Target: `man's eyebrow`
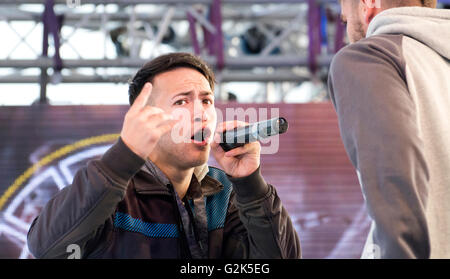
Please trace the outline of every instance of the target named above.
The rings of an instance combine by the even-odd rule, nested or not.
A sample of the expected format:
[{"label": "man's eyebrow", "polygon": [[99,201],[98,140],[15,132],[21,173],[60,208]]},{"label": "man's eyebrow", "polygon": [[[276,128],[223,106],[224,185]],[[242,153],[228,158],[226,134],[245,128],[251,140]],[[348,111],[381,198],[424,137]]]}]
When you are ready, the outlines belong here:
[{"label": "man's eyebrow", "polygon": [[200,95],[204,96],[205,95],[210,95],[214,96],[214,94],[210,91],[203,91],[199,93],[201,94]]},{"label": "man's eyebrow", "polygon": [[193,93],[191,92],[193,91],[188,91],[190,92],[185,92],[179,93],[172,97],[172,99],[173,99],[180,96],[187,96]]},{"label": "man's eyebrow", "polygon": [[[179,93],[172,97],[172,99],[173,99],[180,96],[188,96],[194,93],[192,92],[194,91],[188,91],[190,92],[185,92]],[[208,91],[204,91],[200,92],[200,95],[202,96],[211,95],[215,95],[212,92]]]}]

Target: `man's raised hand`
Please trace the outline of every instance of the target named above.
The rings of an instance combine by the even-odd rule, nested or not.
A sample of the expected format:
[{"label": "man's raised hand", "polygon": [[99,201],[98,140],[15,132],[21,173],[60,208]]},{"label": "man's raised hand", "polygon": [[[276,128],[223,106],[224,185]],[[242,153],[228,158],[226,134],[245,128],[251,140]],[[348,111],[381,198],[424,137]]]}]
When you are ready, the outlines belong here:
[{"label": "man's raised hand", "polygon": [[147,82],[125,116],[121,133],[120,135],[124,143],[136,154],[145,160],[150,155],[162,135],[170,131],[178,120],[174,120],[171,114],[166,113],[160,108],[147,105],[152,92],[152,84]]}]

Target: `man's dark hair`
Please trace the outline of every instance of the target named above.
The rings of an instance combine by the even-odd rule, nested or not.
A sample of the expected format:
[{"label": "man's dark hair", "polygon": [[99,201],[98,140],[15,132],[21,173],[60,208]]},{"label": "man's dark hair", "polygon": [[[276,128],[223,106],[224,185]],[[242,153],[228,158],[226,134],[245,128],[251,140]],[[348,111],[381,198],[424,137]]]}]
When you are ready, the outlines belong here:
[{"label": "man's dark hair", "polygon": [[129,101],[131,106],[141,91],[146,82],[152,82],[156,75],[179,68],[189,68],[199,71],[207,80],[212,90],[214,90],[215,77],[213,72],[210,68],[201,58],[189,53],[177,52],[179,53],[172,53],[160,56],[146,63],[135,75],[131,80],[129,84]]}]

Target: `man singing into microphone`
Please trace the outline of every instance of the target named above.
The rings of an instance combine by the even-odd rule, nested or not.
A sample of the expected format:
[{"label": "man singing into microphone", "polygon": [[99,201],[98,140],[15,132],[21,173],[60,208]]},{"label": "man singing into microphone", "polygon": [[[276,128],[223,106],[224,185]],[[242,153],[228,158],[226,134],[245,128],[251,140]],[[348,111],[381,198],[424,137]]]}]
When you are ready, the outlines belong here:
[{"label": "man singing into microphone", "polygon": [[[83,258],[300,258],[299,240],[291,221],[273,186],[266,183],[260,173],[260,145],[257,141],[225,152],[213,137],[219,138],[218,133],[237,127],[243,123],[227,122],[217,125],[217,117],[214,105],[214,74],[203,61],[193,55],[185,53],[173,53],[156,58],[145,65],[138,71],[130,85],[129,91],[131,107],[125,116],[120,138],[101,158],[90,162],[76,174],[72,184],[62,190],[50,200],[33,223],[28,234],[28,247],[36,258],[68,258],[68,246],[77,245]],[[210,151],[224,170],[206,166]],[[189,117],[174,119],[173,112],[181,108],[189,112]],[[174,140],[174,127],[180,127],[184,140]]]}]

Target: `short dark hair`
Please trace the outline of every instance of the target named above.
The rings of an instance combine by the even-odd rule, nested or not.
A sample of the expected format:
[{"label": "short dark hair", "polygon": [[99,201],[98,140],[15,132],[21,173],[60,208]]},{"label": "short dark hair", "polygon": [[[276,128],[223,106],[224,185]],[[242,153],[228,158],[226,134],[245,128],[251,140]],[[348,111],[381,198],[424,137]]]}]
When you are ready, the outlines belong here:
[{"label": "short dark hair", "polygon": [[[391,1],[390,5],[392,6],[390,7],[397,7],[405,5],[417,4],[417,0],[416,1],[408,0],[394,0],[396,1]],[[436,8],[437,2],[437,0],[421,0],[419,1],[421,6],[432,8]]]},{"label": "short dark hair", "polygon": [[435,8],[437,4],[437,0],[421,0],[423,6],[433,8]]},{"label": "short dark hair", "polygon": [[152,82],[156,75],[176,69],[185,67],[196,70],[202,74],[207,80],[212,90],[214,90],[215,78],[213,71],[210,68],[200,57],[189,53],[179,52],[171,53],[160,56],[146,63],[135,75],[129,82],[129,102],[131,106],[141,91],[146,82]]}]

